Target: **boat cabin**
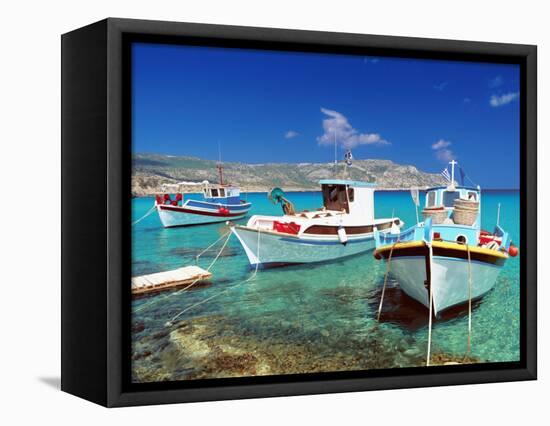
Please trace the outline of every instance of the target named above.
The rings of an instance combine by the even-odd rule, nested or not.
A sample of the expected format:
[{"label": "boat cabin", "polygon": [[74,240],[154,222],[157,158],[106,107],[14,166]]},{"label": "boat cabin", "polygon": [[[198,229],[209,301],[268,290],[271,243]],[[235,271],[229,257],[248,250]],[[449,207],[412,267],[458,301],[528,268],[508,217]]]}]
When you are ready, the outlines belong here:
[{"label": "boat cabin", "polygon": [[450,186],[446,187],[442,186],[443,187],[436,187],[428,189],[426,196],[425,207],[432,208],[439,206],[443,206],[447,209],[453,209],[454,207],[455,200],[460,199],[478,202],[480,201],[480,191],[478,188],[468,187],[458,187]]},{"label": "boat cabin", "polygon": [[333,179],[326,179],[319,182],[321,186],[323,198],[323,205],[326,210],[344,212],[353,215],[361,215],[365,221],[370,222],[374,220],[374,184],[364,182],[347,180]]},{"label": "boat cabin", "polygon": [[481,220],[481,198],[480,196],[481,192],[479,188],[450,185],[448,186],[429,188],[426,194],[425,208],[423,212],[425,219],[428,215],[432,217],[432,227],[434,235],[434,239],[439,240],[466,243],[477,241],[479,233]]},{"label": "boat cabin", "polygon": [[203,193],[205,201],[213,203],[234,204],[240,204],[240,190],[239,188],[227,185],[210,184],[206,184],[203,189]]}]

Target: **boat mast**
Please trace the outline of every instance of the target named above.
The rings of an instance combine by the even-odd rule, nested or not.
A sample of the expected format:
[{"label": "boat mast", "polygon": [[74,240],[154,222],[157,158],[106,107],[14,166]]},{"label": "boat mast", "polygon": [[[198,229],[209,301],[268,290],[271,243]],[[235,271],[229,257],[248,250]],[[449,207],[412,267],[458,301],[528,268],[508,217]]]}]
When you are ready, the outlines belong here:
[{"label": "boat mast", "polygon": [[458,164],[455,160],[451,160],[449,164],[451,164],[451,185],[455,186],[454,185],[455,181],[454,182],[454,177],[455,165]]}]

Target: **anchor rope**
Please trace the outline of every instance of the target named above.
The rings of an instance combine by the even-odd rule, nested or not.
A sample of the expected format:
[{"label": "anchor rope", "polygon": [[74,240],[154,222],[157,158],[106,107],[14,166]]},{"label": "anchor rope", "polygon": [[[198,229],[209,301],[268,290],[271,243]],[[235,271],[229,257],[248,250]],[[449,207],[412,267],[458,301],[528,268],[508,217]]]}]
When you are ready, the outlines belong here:
[{"label": "anchor rope", "polygon": [[137,224],[147,217],[154,211],[156,210],[156,205],[153,205],[144,215],[135,221],[130,224],[133,226]]},{"label": "anchor rope", "polygon": [[187,307],[181,311],[164,324],[167,327],[171,327],[174,321],[182,315],[190,310],[207,302],[221,295],[226,293],[230,290],[240,286],[250,281],[256,277],[258,270],[260,262],[259,263],[260,241],[260,236],[261,230],[258,226],[258,236],[257,251],[256,255],[257,261],[254,272],[250,277],[245,280],[223,290],[209,297]]},{"label": "anchor rope", "polygon": [[399,238],[392,246],[389,253],[388,260],[386,264],[386,270],[384,278],[384,282],[382,290],[381,299],[379,305],[377,317],[377,320],[379,323],[381,314],[384,297],[387,283],[387,279],[390,271],[390,265],[392,257],[392,254],[395,247],[399,242]]},{"label": "anchor rope", "polygon": [[[153,299],[148,302],[143,304],[134,310],[136,313],[160,301],[163,301],[169,298],[180,294],[186,291],[204,278],[199,277],[183,288],[171,293],[164,296],[165,297]],[[230,230],[212,244],[206,249],[212,248],[211,247],[220,241],[223,237],[227,237],[227,238],[213,261],[210,264],[205,271],[209,272],[220,256],[227,244],[231,236],[231,232]],[[206,250],[205,248],[196,258],[197,260]]]}]

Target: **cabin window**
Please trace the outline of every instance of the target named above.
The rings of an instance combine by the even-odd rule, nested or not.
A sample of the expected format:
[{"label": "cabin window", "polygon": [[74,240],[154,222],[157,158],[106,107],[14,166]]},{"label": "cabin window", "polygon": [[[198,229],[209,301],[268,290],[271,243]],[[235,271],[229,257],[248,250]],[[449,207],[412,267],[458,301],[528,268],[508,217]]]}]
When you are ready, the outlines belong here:
[{"label": "cabin window", "polygon": [[323,202],[326,209],[329,210],[341,211],[344,210],[349,214],[349,206],[347,200],[346,185],[327,184],[322,186],[323,196]]},{"label": "cabin window", "polygon": [[475,201],[477,201],[477,193],[475,192],[468,192],[468,200]]},{"label": "cabin window", "polygon": [[354,200],[354,189],[352,188],[348,188],[348,198],[349,202],[353,202]]},{"label": "cabin window", "polygon": [[443,203],[445,207],[454,207],[454,202],[460,195],[461,194],[457,191],[449,192],[451,191],[445,191],[443,194]]},{"label": "cabin window", "polygon": [[225,191],[222,187],[220,190],[219,188],[219,196],[221,197],[225,197]]},{"label": "cabin window", "polygon": [[435,205],[435,201],[436,193],[433,191],[432,191],[428,193],[427,200],[427,207],[432,207]]},{"label": "cabin window", "polygon": [[211,189],[211,196],[214,197],[218,197],[218,189]]}]

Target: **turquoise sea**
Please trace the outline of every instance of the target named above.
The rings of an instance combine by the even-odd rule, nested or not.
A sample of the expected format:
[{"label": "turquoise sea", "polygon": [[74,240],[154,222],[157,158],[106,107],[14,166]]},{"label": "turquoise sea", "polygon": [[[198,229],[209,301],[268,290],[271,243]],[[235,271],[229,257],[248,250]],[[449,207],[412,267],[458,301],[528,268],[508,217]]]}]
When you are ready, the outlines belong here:
[{"label": "turquoise sea", "polygon": [[[428,330],[428,311],[401,292],[394,279],[390,279],[380,323],[375,320],[386,266],[373,258],[372,252],[325,264],[284,267],[259,270],[254,278],[244,283],[253,274],[243,250],[235,237],[231,238],[212,269],[213,277],[209,284],[196,286],[186,291],[172,291],[132,300],[133,381],[140,382],[315,372],[420,366],[425,364]],[[466,362],[514,361],[519,359],[519,256],[507,261],[493,290],[473,306],[471,355]],[[155,212],[132,228],[132,272],[134,276],[167,270],[194,264],[196,255],[228,231],[225,223],[164,230]],[[463,360],[466,353],[468,324],[467,305],[445,312],[433,325],[432,362]],[[498,191],[482,192],[482,228],[492,231],[496,222],[497,204],[501,204],[500,223],[511,235],[513,241],[519,246],[519,191]],[[399,216],[409,226],[416,222],[414,205],[408,191],[379,191],[375,193],[376,217]],[[298,209],[314,209],[322,204],[320,192],[295,192],[286,194]],[[281,214],[280,207],[271,204],[264,193],[250,193],[245,196],[254,204],[250,214]],[[153,198],[133,199],[133,221],[139,218],[153,206]],[[199,265],[205,269],[219,252],[223,238],[218,245],[200,257]],[[200,302],[197,306],[178,317],[172,324],[166,324],[185,308]]]}]

